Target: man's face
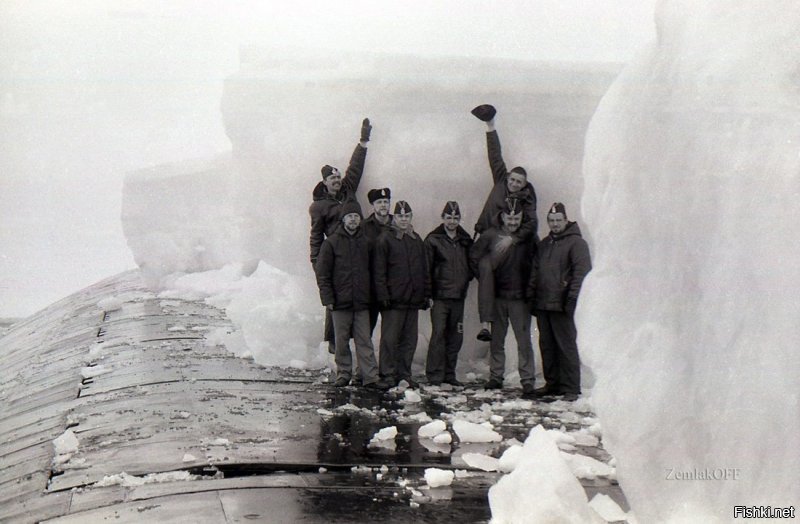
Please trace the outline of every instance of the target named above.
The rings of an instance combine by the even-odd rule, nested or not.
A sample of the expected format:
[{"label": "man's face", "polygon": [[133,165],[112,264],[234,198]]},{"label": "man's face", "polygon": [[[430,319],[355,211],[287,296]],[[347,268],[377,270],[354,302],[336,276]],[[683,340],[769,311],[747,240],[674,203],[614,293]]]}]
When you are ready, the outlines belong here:
[{"label": "man's face", "polygon": [[413,212],[406,213],[402,212],[394,214],[394,219],[397,227],[401,230],[406,230],[410,226],[412,218]]},{"label": "man's face", "polygon": [[507,188],[509,192],[516,192],[520,190],[526,186],[527,182],[526,177],[519,173],[509,173],[507,180]]},{"label": "man's face", "polygon": [[522,220],[522,213],[512,214],[502,213],[501,218],[504,226],[507,231],[512,233],[516,232],[519,228],[521,224]]},{"label": "man's face", "polygon": [[340,172],[334,167],[332,174],[325,178],[323,182],[327,189],[329,193],[333,194],[337,194],[341,188],[342,180]]},{"label": "man's face", "polygon": [[358,228],[361,222],[361,218],[359,214],[355,213],[349,213],[342,218],[345,230],[349,233],[354,233]]},{"label": "man's face", "polygon": [[547,215],[547,221],[549,228],[552,233],[557,235],[563,233],[567,225],[567,220],[563,213],[551,213]]},{"label": "man's face", "polygon": [[461,217],[460,215],[444,214],[442,218],[442,223],[446,231],[451,233],[455,233],[460,223]]},{"label": "man's face", "polygon": [[379,198],[372,203],[374,211],[377,216],[385,217],[388,216],[390,207],[390,199],[386,198]]}]

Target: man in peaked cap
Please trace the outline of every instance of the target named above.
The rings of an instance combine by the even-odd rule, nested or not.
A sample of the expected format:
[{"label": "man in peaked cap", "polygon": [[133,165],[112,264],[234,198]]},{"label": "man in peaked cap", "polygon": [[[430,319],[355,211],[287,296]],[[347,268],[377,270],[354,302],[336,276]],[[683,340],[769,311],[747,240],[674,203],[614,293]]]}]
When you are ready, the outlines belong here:
[{"label": "man in peaked cap", "polygon": [[[487,198],[481,213],[474,227],[476,237],[492,227],[500,227],[499,217],[509,199],[515,199],[519,208],[523,211],[521,224],[514,236],[522,239],[533,238],[534,243],[538,240],[537,236],[538,222],[536,214],[536,194],[524,168],[517,166],[508,171],[504,160],[498,134],[495,128],[496,109],[492,105],[484,104],[474,108],[471,113],[488,126],[486,134],[488,158],[493,182],[493,186]],[[491,325],[493,308],[489,307],[479,314],[482,327],[478,335],[479,340],[491,340]],[[485,283],[492,280],[491,267],[487,260],[478,267],[478,279]],[[479,301],[482,290],[491,292],[489,286],[479,287]],[[490,300],[491,293],[489,297],[483,299]]]},{"label": "man in peaked cap", "polygon": [[[490,349],[490,378],[484,387],[488,389],[499,389],[503,387],[505,367],[505,349],[504,345],[509,323],[513,328],[518,350],[518,368],[524,396],[534,395],[534,363],[531,339],[531,317],[526,300],[526,287],[529,281],[531,262],[536,246],[531,235],[521,237],[517,235],[523,221],[523,212],[515,199],[509,199],[499,215],[500,226],[491,228],[482,233],[469,252],[473,271],[477,271],[482,260],[489,260],[493,268],[492,289],[492,303],[479,303],[479,309],[486,315],[486,307],[491,307],[493,316]],[[478,286],[489,286],[482,279]],[[487,297],[488,291],[484,291],[483,297]]]},{"label": "man in peaked cap", "polygon": [[464,303],[472,275],[468,255],[473,242],[469,234],[460,226],[461,214],[459,204],[454,201],[447,201],[441,214],[442,223],[427,235],[425,242],[428,267],[431,275],[433,304],[431,310],[431,319],[432,329],[426,362],[426,375],[430,385],[438,385],[444,382],[454,386],[463,386],[456,378],[457,359],[463,343],[463,327]]},{"label": "man in peaked cap", "polygon": [[577,344],[577,333],[574,321],[574,314],[583,280],[591,269],[591,261],[588,245],[582,237],[577,223],[568,221],[565,206],[561,203],[554,203],[548,211],[547,222],[551,233],[539,243],[529,281],[527,295],[537,322],[545,386],[536,390],[537,395],[564,395],[564,400],[573,401],[580,395],[580,362]]},{"label": "man in peaked cap", "polygon": [[[321,169],[322,180],[315,187],[313,191],[313,201],[309,209],[311,221],[310,242],[310,260],[313,268],[316,264],[318,255],[324,239],[332,234],[340,224],[342,204],[346,201],[356,199],[356,192],[363,174],[368,144],[372,128],[369,119],[365,118],[362,123],[360,139],[351,157],[345,176],[343,178],[338,169],[329,165],[324,165]],[[329,343],[329,352],[335,353],[333,328],[330,316],[330,312],[326,309],[324,332],[324,340]]]},{"label": "man in peaked cap", "polygon": [[412,377],[411,366],[418,339],[418,311],[430,307],[431,287],[423,240],[413,231],[411,206],[403,200],[396,202],[391,229],[380,234],[376,242],[374,260],[374,281],[377,298],[381,306],[382,322],[379,367],[381,379],[392,386],[404,379],[413,389],[419,385]]},{"label": "man in peaked cap", "polygon": [[323,241],[315,267],[317,281],[323,306],[331,312],[335,336],[336,388],[349,385],[352,375],[352,359],[349,344],[351,332],[355,342],[357,362],[363,385],[369,389],[387,389],[385,384],[379,381],[377,365],[369,327],[368,311],[371,294],[371,283],[370,268],[372,252],[372,244],[365,236],[360,226],[362,217],[360,205],[354,199],[343,203],[341,223],[331,236]]},{"label": "man in peaked cap", "polygon": [[[368,190],[368,198],[369,202],[373,207],[373,212],[361,223],[365,234],[373,243],[377,241],[378,236],[383,232],[391,229],[393,215],[390,214],[391,192],[389,188],[381,188]],[[373,290],[373,297],[370,309],[370,332],[372,333],[376,325],[380,309],[377,299],[374,295],[374,288]]]}]

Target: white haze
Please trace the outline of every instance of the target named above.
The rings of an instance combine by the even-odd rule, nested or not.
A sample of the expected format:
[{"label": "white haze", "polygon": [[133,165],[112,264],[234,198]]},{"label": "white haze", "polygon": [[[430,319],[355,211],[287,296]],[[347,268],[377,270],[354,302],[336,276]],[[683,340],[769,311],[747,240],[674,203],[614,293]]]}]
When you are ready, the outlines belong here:
[{"label": "white haze", "polygon": [[[174,2],[34,2],[8,1],[0,3],[0,302],[0,316],[24,316],[73,291],[134,265],[120,227],[122,180],[126,172],[150,166],[213,156],[231,149],[219,115],[223,79],[239,70],[239,46],[252,44],[371,53],[400,53],[421,57],[446,56],[502,58],[522,60],[625,61],[652,36],[652,2],[504,2],[493,5],[489,14],[484,2],[407,2],[392,4],[369,2],[214,3]],[[338,145],[318,155],[347,156]]]}]

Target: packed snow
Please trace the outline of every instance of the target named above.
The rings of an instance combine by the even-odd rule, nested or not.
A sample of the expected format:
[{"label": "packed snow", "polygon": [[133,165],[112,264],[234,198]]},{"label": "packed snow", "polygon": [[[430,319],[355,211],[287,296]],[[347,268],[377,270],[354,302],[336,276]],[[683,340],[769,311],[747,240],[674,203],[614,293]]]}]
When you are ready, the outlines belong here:
[{"label": "packed snow", "polygon": [[489,491],[489,498],[492,514],[492,524],[506,524],[526,522],[551,522],[585,524],[599,521],[589,507],[586,495],[581,485],[572,473],[550,435],[542,426],[536,426],[525,441],[523,457],[513,472],[501,478]]},{"label": "packed snow", "polygon": [[583,214],[592,231],[594,268],[585,282],[577,312],[580,347],[597,377],[592,399],[602,424],[604,445],[617,459],[619,482],[637,516],[644,522],[728,522],[734,505],[749,504],[779,507],[796,504],[800,479],[800,419],[798,415],[800,315],[800,243],[794,240],[800,209],[800,99],[798,81],[800,9],[791,1],[766,2],[714,0],[704,2],[664,1],[657,10],[658,41],[625,69],[600,104],[588,131],[584,169]]},{"label": "packed snow", "polygon": [[453,471],[436,468],[426,468],[424,474],[424,478],[427,484],[432,488],[447,486],[451,485],[455,476]]}]

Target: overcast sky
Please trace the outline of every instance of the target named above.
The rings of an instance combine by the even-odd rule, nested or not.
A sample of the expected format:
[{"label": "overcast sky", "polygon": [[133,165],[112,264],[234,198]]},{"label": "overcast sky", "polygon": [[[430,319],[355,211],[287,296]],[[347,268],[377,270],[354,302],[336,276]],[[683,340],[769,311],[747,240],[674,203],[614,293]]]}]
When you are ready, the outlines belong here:
[{"label": "overcast sky", "polygon": [[625,62],[654,37],[653,0],[507,0],[492,2],[465,0],[344,1],[192,2],[148,1],[57,1],[41,2],[0,0],[0,317],[27,315],[78,289],[134,266],[119,223],[122,180],[126,172],[164,162],[212,155],[230,148],[218,115],[223,78],[238,70],[238,48],[243,44],[437,56],[457,56],[576,62]]}]

